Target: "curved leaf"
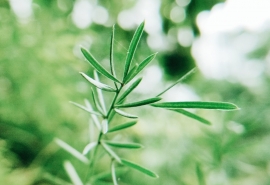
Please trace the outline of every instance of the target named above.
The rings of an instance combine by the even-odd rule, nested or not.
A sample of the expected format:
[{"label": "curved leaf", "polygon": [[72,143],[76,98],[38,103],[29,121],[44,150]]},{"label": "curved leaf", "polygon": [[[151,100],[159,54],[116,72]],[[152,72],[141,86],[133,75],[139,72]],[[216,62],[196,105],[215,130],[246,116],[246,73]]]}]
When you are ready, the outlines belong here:
[{"label": "curved leaf", "polygon": [[118,109],[114,109],[114,111],[120,115],[125,117],[135,119],[133,118],[138,118],[138,116],[130,114]]},{"label": "curved leaf", "polygon": [[143,32],[144,26],[144,22],[142,22],[136,30],[129,46],[129,49],[128,50],[126,59],[125,64],[125,65],[123,78],[124,80],[127,75],[129,71],[130,65],[134,56],[134,54],[136,50],[137,46]]},{"label": "curved leaf", "polygon": [[99,72],[110,79],[116,82],[121,83],[121,82],[112,75],[97,62],[97,61],[86,49],[82,48],[81,49],[81,50],[83,54],[90,64]]},{"label": "curved leaf", "polygon": [[124,129],[128,128],[136,124],[138,122],[136,121],[130,121],[132,122],[123,123],[125,124],[118,125],[110,129],[108,132],[112,132]]},{"label": "curved leaf", "polygon": [[79,73],[85,78],[85,79],[98,88],[102,90],[108,91],[110,92],[114,92],[117,91],[113,88],[105,84],[99,82],[91,78],[82,72]]},{"label": "curved leaf", "polygon": [[132,162],[128,161],[124,159],[121,159],[122,163],[123,164],[127,166],[137,170],[149,176],[156,178],[158,178],[158,175],[155,173],[139,165]]},{"label": "curved leaf", "polygon": [[150,104],[155,107],[156,107],[172,109],[189,108],[209,109],[227,110],[235,110],[239,109],[237,106],[231,103],[223,102],[161,102],[163,103],[158,103]]},{"label": "curved leaf", "polygon": [[108,145],[114,147],[122,148],[135,149],[141,148],[144,147],[140,144],[136,143],[120,143],[109,141],[102,140],[104,141],[102,142],[104,142]]},{"label": "curved leaf", "polygon": [[120,97],[118,100],[118,103],[121,103],[134,89],[138,86],[142,79],[143,78],[140,78],[138,79],[130,85],[130,87],[125,91],[124,92]]},{"label": "curved leaf", "polygon": [[180,113],[184,115],[194,119],[202,123],[209,125],[211,125],[211,122],[197,115],[187,111],[183,109],[169,109],[174,111]]},{"label": "curved leaf", "polygon": [[120,108],[125,108],[134,107],[141,106],[153,103],[161,100],[161,98],[159,97],[154,97],[156,98],[151,98],[143,100],[136,102],[129,103],[117,105],[115,105],[115,107]]}]

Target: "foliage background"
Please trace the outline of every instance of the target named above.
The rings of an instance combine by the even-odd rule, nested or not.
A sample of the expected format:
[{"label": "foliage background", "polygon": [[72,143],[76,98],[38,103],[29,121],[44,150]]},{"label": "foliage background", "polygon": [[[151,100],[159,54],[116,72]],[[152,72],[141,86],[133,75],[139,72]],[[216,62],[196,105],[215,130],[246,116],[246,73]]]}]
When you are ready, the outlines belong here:
[{"label": "foliage background", "polygon": [[[79,49],[80,44],[87,47],[104,66],[108,65],[110,32],[112,24],[117,23],[116,30],[115,58],[117,67],[122,65],[134,29],[144,18],[146,23],[157,29],[146,29],[134,60],[140,61],[151,53],[159,51],[158,57],[145,73],[145,82],[133,96],[145,96],[149,93],[155,94],[195,66],[199,66],[197,72],[183,84],[176,87],[163,98],[170,100],[183,100],[226,101],[235,103],[242,108],[239,112],[198,111],[198,114],[209,119],[214,124],[209,127],[182,116],[148,107],[133,110],[140,116],[140,123],[121,137],[141,142],[146,148],[132,153],[123,153],[126,157],[153,169],[161,176],[156,181],[131,170],[119,178],[121,184],[184,184],[200,184],[197,178],[198,170],[202,172],[206,184],[212,185],[241,184],[270,184],[269,131],[269,78],[270,72],[269,51],[269,22],[264,24],[263,29],[251,30],[244,27],[232,32],[225,32],[218,35],[205,36],[198,26],[198,13],[207,10],[213,11],[221,1],[215,0],[208,1],[192,0],[134,1],[56,0],[10,1],[0,0],[0,154],[0,184],[63,184],[62,180],[69,181],[62,165],[63,160],[69,158],[78,168],[78,172],[83,178],[86,167],[58,148],[52,141],[54,137],[59,137],[79,150],[88,142],[87,129],[88,115],[67,102],[71,101],[82,102],[84,98],[90,98],[90,87],[77,72],[83,71],[91,74],[92,68],[84,61]],[[196,55],[197,48],[202,51],[209,46],[220,48],[204,54],[212,57],[218,50],[226,53],[216,53],[222,57],[231,56],[230,61],[236,61],[230,65],[218,64],[227,74],[222,78],[216,78],[201,65],[202,55]],[[91,19],[81,19],[81,24],[75,21],[75,8],[81,3],[85,7],[90,6]],[[20,13],[15,4],[19,4],[22,8],[29,5],[31,11]],[[184,41],[179,38],[179,30],[187,34],[191,40]],[[107,164],[100,165],[100,171],[107,170]],[[209,62],[205,67],[214,70]],[[103,179],[102,184],[111,184]],[[129,18],[129,23],[122,18]]]}]

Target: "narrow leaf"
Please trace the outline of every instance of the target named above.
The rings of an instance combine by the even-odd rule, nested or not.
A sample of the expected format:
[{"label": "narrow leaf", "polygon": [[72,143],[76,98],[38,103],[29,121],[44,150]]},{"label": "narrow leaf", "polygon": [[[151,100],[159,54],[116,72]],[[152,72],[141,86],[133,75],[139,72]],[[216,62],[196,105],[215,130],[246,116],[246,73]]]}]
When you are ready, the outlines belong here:
[{"label": "narrow leaf", "polygon": [[143,32],[144,26],[144,22],[142,22],[136,30],[129,46],[125,63],[124,75],[123,77],[125,78],[129,71],[130,65],[134,56],[134,54],[135,52],[140,39]]},{"label": "narrow leaf", "polygon": [[143,78],[140,78],[138,79],[130,85],[130,87],[125,91],[124,92],[120,97],[118,100],[118,103],[121,103],[134,89],[138,86],[142,79]]},{"label": "narrow leaf", "polygon": [[102,121],[102,133],[105,134],[108,132],[108,121],[109,120],[105,119],[103,120]]},{"label": "narrow leaf", "polygon": [[[92,114],[91,113],[91,117],[94,122],[94,123],[100,132],[101,128],[101,124],[99,120],[96,115]],[[85,103],[88,109],[92,111],[93,109],[90,103],[87,99],[85,99]]]},{"label": "narrow leaf", "polygon": [[200,165],[198,164],[196,164],[196,172],[199,184],[200,185],[206,185],[203,172],[201,169]]},{"label": "narrow leaf", "polygon": [[97,110],[103,114],[104,116],[104,111],[101,107],[99,100],[97,98],[95,93],[93,89],[91,87],[92,98],[95,106]]},{"label": "narrow leaf", "polygon": [[74,167],[70,161],[65,161],[64,163],[64,167],[69,177],[73,184],[74,185],[83,185],[82,181],[81,180]]},{"label": "narrow leaf", "polygon": [[180,113],[184,115],[194,119],[202,123],[209,125],[211,125],[211,122],[197,115],[187,111],[183,109],[170,109],[176,112]]},{"label": "narrow leaf", "polygon": [[113,25],[112,30],[111,40],[110,47],[110,65],[111,73],[115,78],[115,74],[114,63],[113,58],[114,46],[113,48],[114,41],[115,25]]},{"label": "narrow leaf", "polygon": [[136,102],[129,103],[117,105],[115,105],[115,107],[120,108],[125,108],[134,107],[141,106],[153,103],[161,100],[161,98],[159,97],[154,97],[156,98],[152,98]]},{"label": "narrow leaf", "polygon": [[101,114],[92,110],[77,103],[70,101],[70,103],[88,112],[95,115],[101,116]]},{"label": "narrow leaf", "polygon": [[187,108],[193,108],[206,109],[210,109],[227,110],[235,110],[239,109],[237,106],[231,103],[223,102],[161,102],[163,103],[158,103],[150,104],[155,107],[156,107],[172,109]]},{"label": "narrow leaf", "polygon": [[191,70],[183,76],[180,78],[174,83],[167,88],[163,91],[156,96],[160,96],[166,92],[177,84],[182,82],[183,81],[196,71],[196,68],[194,68]]},{"label": "narrow leaf", "polygon": [[117,91],[113,88],[105,84],[99,82],[91,78],[82,72],[79,73],[85,78],[85,79],[98,88],[103,90],[105,91],[114,92]]},{"label": "narrow leaf", "polygon": [[116,142],[108,141],[103,140],[103,142],[104,142],[108,145],[114,147],[122,148],[135,149],[141,148],[144,147],[140,144],[136,143],[120,143]]},{"label": "narrow leaf", "polygon": [[81,49],[81,50],[83,54],[90,64],[99,72],[103,75],[116,82],[121,83],[121,82],[112,75],[97,62],[97,61],[86,49],[82,48]]},{"label": "narrow leaf", "polygon": [[136,124],[138,122],[136,121],[130,121],[132,122],[123,123],[125,124],[118,125],[110,129],[108,132],[112,132],[124,129],[128,128]]},{"label": "narrow leaf", "polygon": [[[101,89],[97,88],[97,91],[99,102],[101,106],[101,109],[102,107],[104,114],[106,111],[106,109],[104,97],[102,92]],[[94,73],[94,78],[96,81],[100,81],[99,78],[98,74],[95,70]]]},{"label": "narrow leaf", "polygon": [[55,138],[54,141],[61,147],[72,155],[79,160],[85,163],[89,163],[89,160],[83,155],[71,146],[69,145],[65,142],[57,138]]},{"label": "narrow leaf", "polygon": [[101,144],[108,154],[118,162],[121,163],[121,159],[119,157],[106,143],[102,142],[101,143]]},{"label": "narrow leaf", "polygon": [[124,81],[124,83],[128,83],[130,81],[144,69],[155,57],[157,53],[155,53],[149,56],[145,59],[138,65],[136,66],[138,67],[134,68],[135,70],[136,71],[131,73],[132,69],[130,72],[127,76]]},{"label": "narrow leaf", "polygon": [[90,152],[93,148],[97,146],[97,142],[92,142],[88,144],[87,144],[83,150],[82,154],[85,155]]},{"label": "narrow leaf", "polygon": [[118,109],[114,109],[114,111],[120,115],[125,117],[135,119],[133,118],[138,118],[138,116],[130,114]]},{"label": "narrow leaf", "polygon": [[155,173],[145,168],[140,166],[140,165],[134,163],[126,160],[125,159],[121,159],[122,163],[123,164],[127,166],[137,170],[149,176],[156,178],[158,178],[158,175]]},{"label": "narrow leaf", "polygon": [[124,79],[123,82],[125,84],[129,83],[136,75],[135,76],[138,67],[138,63],[136,63],[134,67],[133,65],[133,68],[132,68]]},{"label": "narrow leaf", "polygon": [[111,165],[111,173],[113,181],[113,183],[114,185],[118,185],[117,180],[115,169],[115,162],[116,161],[112,160]]}]

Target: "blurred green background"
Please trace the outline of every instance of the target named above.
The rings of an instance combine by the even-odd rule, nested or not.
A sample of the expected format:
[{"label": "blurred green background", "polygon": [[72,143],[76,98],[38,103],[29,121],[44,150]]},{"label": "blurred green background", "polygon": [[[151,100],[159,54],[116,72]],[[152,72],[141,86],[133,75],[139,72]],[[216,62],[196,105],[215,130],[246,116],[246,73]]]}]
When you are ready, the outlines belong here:
[{"label": "blurred green background", "polygon": [[[124,175],[119,175],[119,184],[192,185],[243,185],[270,185],[270,129],[269,125],[270,113],[270,78],[270,26],[267,11],[267,0],[245,2],[240,0],[223,1],[219,0],[114,0],[108,1],[86,0],[0,0],[0,184],[11,185],[26,185],[65,184],[70,181],[63,168],[63,161],[68,158],[75,166],[80,176],[84,178],[86,167],[53,143],[54,136],[60,138],[81,151],[88,142],[88,127],[89,115],[70,104],[70,100],[81,103],[86,98],[91,100],[90,85],[77,73],[81,71],[91,74],[93,69],[85,62],[80,50],[80,46],[87,47],[103,65],[108,67],[110,35],[112,25],[116,24],[115,58],[116,70],[120,76],[129,42],[135,29],[140,22],[146,20],[146,27],[135,57],[135,61],[140,61],[150,54],[159,51],[158,57],[143,73],[144,79],[134,94],[134,98],[145,97],[156,94],[197,65],[197,72],[183,83],[173,88],[162,97],[168,101],[178,101],[193,100],[233,102],[241,107],[241,111],[227,112],[196,110],[197,114],[210,120],[214,124],[206,126],[188,118],[174,113],[147,107],[131,110],[141,116],[138,125],[118,137],[139,142],[146,146],[142,150],[131,152],[119,151],[119,155],[142,164],[159,174],[160,179],[152,179],[135,171],[126,171]],[[109,164],[100,163],[99,172],[108,170]],[[100,180],[100,184],[111,184],[106,178]]]}]

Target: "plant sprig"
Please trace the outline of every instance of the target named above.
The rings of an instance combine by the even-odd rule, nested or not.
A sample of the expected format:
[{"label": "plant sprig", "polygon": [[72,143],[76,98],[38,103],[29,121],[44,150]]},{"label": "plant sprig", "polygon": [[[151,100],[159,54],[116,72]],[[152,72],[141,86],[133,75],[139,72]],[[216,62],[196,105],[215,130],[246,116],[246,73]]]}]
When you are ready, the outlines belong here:
[{"label": "plant sprig", "polygon": [[[89,171],[84,181],[87,183],[91,181],[91,176],[95,174],[95,164],[98,159],[98,150],[101,149],[111,158],[111,171],[112,181],[114,185],[118,185],[116,170],[118,166],[124,165],[137,170],[151,177],[158,178],[157,174],[133,162],[121,158],[118,153],[112,148],[131,149],[137,149],[142,147],[142,145],[137,143],[129,143],[121,141],[110,140],[110,132],[122,131],[137,124],[137,120],[125,123],[112,127],[110,123],[113,119],[116,113],[121,116],[131,119],[135,119],[139,117],[128,113],[121,109],[125,109],[149,105],[153,107],[161,108],[171,110],[189,117],[205,124],[210,125],[209,121],[197,115],[185,110],[187,108],[230,110],[235,110],[240,109],[232,103],[220,102],[158,102],[162,100],[160,96],[182,81],[194,72],[194,69],[178,80],[155,97],[151,97],[143,100],[139,100],[125,103],[126,99],[139,84],[142,80],[142,78],[135,79],[142,70],[152,61],[154,60],[156,53],[153,54],[145,58],[141,63],[134,65],[134,67],[130,69],[131,64],[144,29],[145,22],[142,22],[136,30],[130,43],[125,62],[122,81],[117,79],[114,65],[113,56],[114,48],[113,48],[115,33],[115,26],[113,26],[110,47],[110,72],[107,71],[94,57],[87,49],[81,48],[82,53],[87,61],[89,62],[94,69],[94,77],[91,77],[82,72],[80,73],[93,87],[91,92],[93,100],[93,106],[87,101],[85,101],[86,105],[82,105],[72,102],[76,106],[90,113],[94,124],[97,126],[98,134],[96,141],[89,142],[85,147],[82,153],[78,151],[60,139],[55,140],[58,145],[82,162],[89,164]],[[80,184],[82,181],[76,173],[75,169],[70,162],[65,162],[65,167],[72,181]],[[113,82],[116,87],[112,87],[99,81],[98,72]],[[102,91],[106,91],[114,94],[113,98],[110,103],[106,103]],[[88,159],[85,154],[92,153]],[[135,78],[134,82],[129,85],[129,83]]]}]

